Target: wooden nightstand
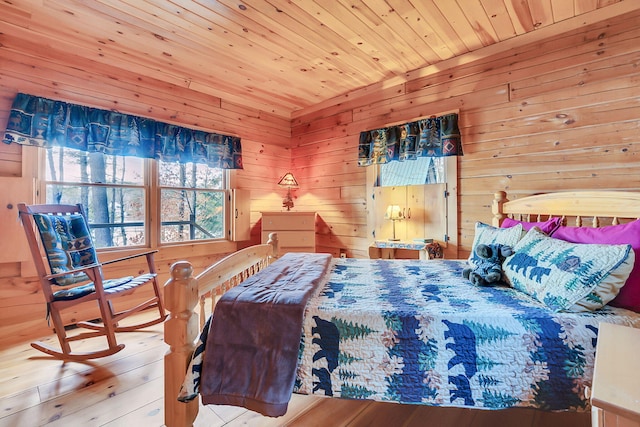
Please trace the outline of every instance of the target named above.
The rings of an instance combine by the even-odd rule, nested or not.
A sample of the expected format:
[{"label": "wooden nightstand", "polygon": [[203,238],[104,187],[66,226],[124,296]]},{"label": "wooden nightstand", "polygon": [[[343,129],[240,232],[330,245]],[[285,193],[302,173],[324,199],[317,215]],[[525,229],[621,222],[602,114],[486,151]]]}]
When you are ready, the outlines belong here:
[{"label": "wooden nightstand", "polygon": [[638,359],[640,352],[640,329],[600,322],[599,329],[595,364],[591,395],[592,413],[592,426],[603,427],[640,427],[640,366]]},{"label": "wooden nightstand", "polygon": [[278,236],[279,250],[279,256],[289,252],[315,252],[315,212],[262,212],[262,230],[261,237],[262,243],[266,243],[270,233],[277,232]]},{"label": "wooden nightstand", "polygon": [[374,241],[369,247],[369,258],[374,259],[385,259],[410,258],[404,254],[412,252],[405,252],[408,251],[413,251],[414,253],[418,252],[418,258],[422,260],[427,260],[433,257],[429,252],[428,247],[435,245],[439,250],[439,257],[442,257],[442,253],[441,249],[437,243],[433,243],[432,238],[424,242],[381,240]]}]

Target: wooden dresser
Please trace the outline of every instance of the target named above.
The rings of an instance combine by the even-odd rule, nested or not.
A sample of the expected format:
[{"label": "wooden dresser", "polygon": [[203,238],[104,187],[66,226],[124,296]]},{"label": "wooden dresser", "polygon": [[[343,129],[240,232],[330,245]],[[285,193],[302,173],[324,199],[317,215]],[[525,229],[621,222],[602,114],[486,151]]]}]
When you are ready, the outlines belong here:
[{"label": "wooden dresser", "polygon": [[315,252],[315,212],[262,212],[262,232],[261,237],[262,243],[266,243],[270,233],[277,232],[279,244],[279,255],[289,252]]}]

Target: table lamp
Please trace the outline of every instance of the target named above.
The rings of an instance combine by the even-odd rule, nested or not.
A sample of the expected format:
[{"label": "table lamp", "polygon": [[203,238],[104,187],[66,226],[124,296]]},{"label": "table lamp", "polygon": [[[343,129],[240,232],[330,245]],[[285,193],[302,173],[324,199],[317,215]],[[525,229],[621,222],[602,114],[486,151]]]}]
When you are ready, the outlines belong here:
[{"label": "table lamp", "polygon": [[399,205],[389,205],[386,210],[385,216],[384,218],[392,221],[393,237],[388,239],[391,241],[397,241],[401,239],[396,238],[395,227],[395,222],[404,219],[404,214]]}]

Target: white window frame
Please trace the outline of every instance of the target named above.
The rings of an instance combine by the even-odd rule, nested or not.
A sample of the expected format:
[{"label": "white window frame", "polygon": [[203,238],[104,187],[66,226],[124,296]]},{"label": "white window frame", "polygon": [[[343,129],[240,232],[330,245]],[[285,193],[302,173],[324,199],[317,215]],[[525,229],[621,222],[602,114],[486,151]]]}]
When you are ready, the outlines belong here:
[{"label": "white window frame", "polygon": [[[158,226],[155,231],[158,246],[171,246],[198,243],[199,242],[212,242],[226,240],[228,236],[229,212],[229,202],[228,198],[229,188],[229,170],[222,170],[222,189],[216,189],[192,188],[173,187],[159,184],[160,175],[159,173],[160,161],[149,160],[152,164],[153,174],[149,173],[154,184],[150,185],[156,189],[152,192],[158,197],[153,205],[158,221],[154,221]],[[162,242],[161,237],[162,220],[161,211],[162,190],[168,189],[192,191],[221,193],[222,197],[222,212],[223,216],[222,220],[223,226],[222,237],[206,239],[200,239],[172,242]]]}]

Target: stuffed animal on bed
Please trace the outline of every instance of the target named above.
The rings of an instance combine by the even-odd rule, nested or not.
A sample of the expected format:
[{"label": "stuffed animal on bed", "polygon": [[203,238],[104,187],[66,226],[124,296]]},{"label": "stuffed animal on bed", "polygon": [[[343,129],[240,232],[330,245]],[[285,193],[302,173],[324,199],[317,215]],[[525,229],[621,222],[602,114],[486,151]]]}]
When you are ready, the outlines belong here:
[{"label": "stuffed animal on bed", "polygon": [[463,277],[470,280],[474,284],[480,286],[485,286],[503,283],[503,273],[502,264],[506,258],[514,253],[511,246],[499,244],[477,244],[475,251],[475,255],[472,268],[467,268],[463,270]]}]

